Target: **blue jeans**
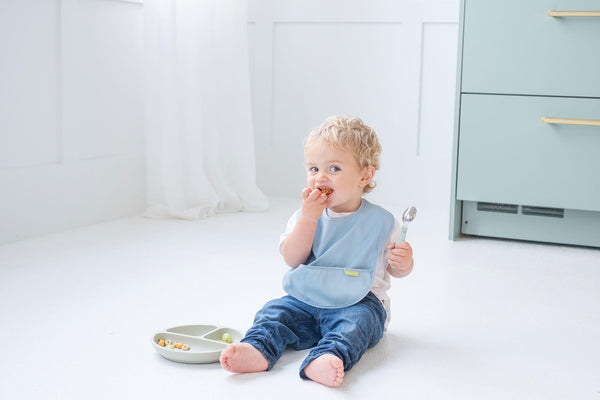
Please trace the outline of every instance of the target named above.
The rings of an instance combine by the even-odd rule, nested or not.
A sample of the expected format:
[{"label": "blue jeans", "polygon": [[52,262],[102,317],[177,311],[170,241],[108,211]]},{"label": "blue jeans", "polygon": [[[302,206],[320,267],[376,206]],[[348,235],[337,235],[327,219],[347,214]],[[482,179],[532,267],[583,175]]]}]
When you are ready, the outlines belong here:
[{"label": "blue jeans", "polygon": [[375,346],[382,338],[387,315],[382,303],[373,293],[369,292],[359,303],[341,309],[321,309],[306,304],[289,295],[269,302],[256,314],[253,325],[242,340],[258,349],[268,362],[268,371],[272,368],[287,346],[297,350],[303,350],[313,347],[300,367],[300,378],[308,379],[304,372],[305,367],[313,360],[326,353],[333,354],[342,360],[345,372],[350,370],[359,360],[368,348]]}]

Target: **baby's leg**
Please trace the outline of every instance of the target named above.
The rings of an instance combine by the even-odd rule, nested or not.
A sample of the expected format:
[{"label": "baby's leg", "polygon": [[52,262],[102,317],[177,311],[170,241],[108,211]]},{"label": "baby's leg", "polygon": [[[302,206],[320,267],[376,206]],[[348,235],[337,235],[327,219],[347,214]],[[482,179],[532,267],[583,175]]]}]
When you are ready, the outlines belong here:
[{"label": "baby's leg", "polygon": [[316,346],[312,349],[300,368],[300,376],[331,386],[340,385],[344,375],[339,372],[338,367],[341,363],[342,368],[341,372],[348,371],[357,363],[367,349],[377,344],[383,335],[386,313],[381,302],[370,292],[362,301],[352,306],[340,309],[326,309],[321,311],[319,322],[323,336]]},{"label": "baby's leg", "polygon": [[307,305],[289,296],[284,297],[270,301],[256,314],[253,325],[248,331],[240,343],[232,344],[222,351],[220,359],[223,368],[232,372],[254,372],[270,370],[279,358],[287,346],[297,349],[305,349],[313,346],[320,338],[313,319],[314,308]]},{"label": "baby's leg", "polygon": [[344,369],[343,360],[332,354],[323,354],[310,362],[304,370],[305,375],[309,379],[327,386],[333,387],[338,386],[342,383],[344,375]]},{"label": "baby's leg", "polygon": [[264,356],[253,346],[248,343],[236,343],[228,346],[221,353],[220,358],[220,362],[223,368],[231,372],[238,373],[242,373],[266,371],[268,368],[268,363]]}]

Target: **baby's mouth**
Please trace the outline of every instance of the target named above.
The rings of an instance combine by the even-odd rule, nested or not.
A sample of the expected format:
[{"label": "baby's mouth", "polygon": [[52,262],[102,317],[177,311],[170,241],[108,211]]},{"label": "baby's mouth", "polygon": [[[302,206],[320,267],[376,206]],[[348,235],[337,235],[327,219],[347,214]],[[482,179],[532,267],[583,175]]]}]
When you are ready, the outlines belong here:
[{"label": "baby's mouth", "polygon": [[328,196],[332,194],[334,190],[328,187],[323,186],[316,189],[318,189],[324,194]]}]

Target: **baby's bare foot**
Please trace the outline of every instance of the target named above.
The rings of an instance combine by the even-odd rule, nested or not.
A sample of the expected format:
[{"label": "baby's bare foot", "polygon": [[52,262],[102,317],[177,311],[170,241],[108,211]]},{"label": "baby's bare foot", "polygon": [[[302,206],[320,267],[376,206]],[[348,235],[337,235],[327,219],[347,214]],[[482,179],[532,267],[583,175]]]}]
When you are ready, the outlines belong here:
[{"label": "baby's bare foot", "polygon": [[332,387],[338,386],[343,382],[344,372],[343,361],[334,355],[332,354],[323,354],[309,363],[305,368],[304,372],[309,379],[327,386]]},{"label": "baby's bare foot", "polygon": [[258,372],[267,370],[268,366],[268,362],[260,352],[253,346],[248,343],[243,342],[228,345],[221,353],[220,358],[220,362],[223,368],[231,372],[237,373]]}]

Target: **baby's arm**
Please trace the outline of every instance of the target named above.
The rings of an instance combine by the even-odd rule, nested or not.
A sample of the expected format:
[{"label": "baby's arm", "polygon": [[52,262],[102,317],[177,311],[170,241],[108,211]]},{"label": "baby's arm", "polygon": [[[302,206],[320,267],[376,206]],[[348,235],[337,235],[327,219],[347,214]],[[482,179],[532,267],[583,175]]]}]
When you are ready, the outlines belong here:
[{"label": "baby's arm", "polygon": [[289,266],[294,268],[306,261],[311,251],[318,220],[321,216],[325,207],[325,203],[327,196],[323,194],[318,189],[312,190],[309,188],[305,188],[302,193],[303,200],[301,213],[293,229],[283,243],[281,247],[281,252],[285,261]]}]

